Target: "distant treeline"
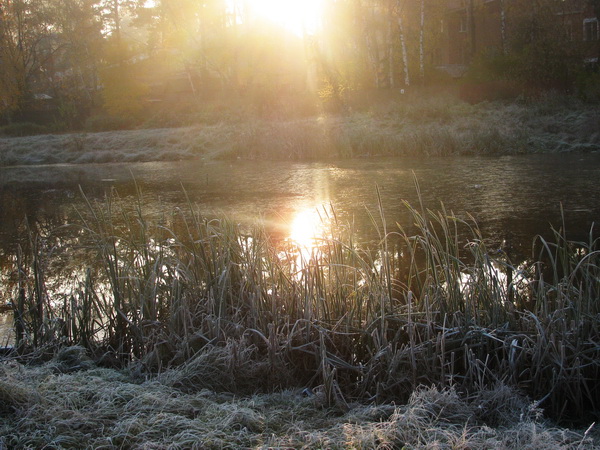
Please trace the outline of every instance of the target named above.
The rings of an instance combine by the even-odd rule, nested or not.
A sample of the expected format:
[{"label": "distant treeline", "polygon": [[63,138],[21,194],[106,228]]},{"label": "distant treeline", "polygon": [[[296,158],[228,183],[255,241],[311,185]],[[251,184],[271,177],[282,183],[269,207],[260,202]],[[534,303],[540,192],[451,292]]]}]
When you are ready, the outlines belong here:
[{"label": "distant treeline", "polygon": [[[52,126],[52,130],[126,128],[169,111],[238,108],[265,116],[284,114],[305,115],[314,113],[316,108],[337,112],[343,108],[349,92],[404,88],[416,85],[446,84],[458,74],[463,75],[461,82],[477,86],[471,100],[518,95],[533,85],[571,91],[593,100],[599,96],[598,76],[593,67],[600,49],[597,17],[599,0],[536,0],[470,0],[466,2],[431,0],[322,0],[319,25],[299,35],[258,17],[251,1],[235,0],[35,0],[0,0],[0,123],[30,122]],[[575,12],[596,17],[570,19]],[[466,75],[454,66],[471,67]]]}]

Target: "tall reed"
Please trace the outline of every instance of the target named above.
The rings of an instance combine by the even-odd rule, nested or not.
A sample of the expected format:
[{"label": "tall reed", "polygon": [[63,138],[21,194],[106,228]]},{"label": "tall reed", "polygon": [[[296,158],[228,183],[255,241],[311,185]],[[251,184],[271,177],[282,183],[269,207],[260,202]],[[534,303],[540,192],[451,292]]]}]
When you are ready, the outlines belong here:
[{"label": "tall reed", "polygon": [[329,402],[343,409],[349,400],[406,400],[418,385],[453,386],[468,392],[506,381],[520,387],[553,416],[580,417],[587,411],[598,411],[600,400],[600,365],[599,242],[591,229],[588,242],[569,242],[563,229],[556,231],[552,242],[537,237],[533,250],[533,262],[518,264],[501,251],[489,251],[473,219],[461,220],[441,207],[439,212],[406,204],[417,230],[414,234],[386,222],[383,204],[371,218],[381,233],[378,245],[362,246],[331,210],[322,218],[334,224],[309,252],[292,243],[278,241],[257,225],[249,229],[226,219],[203,218],[192,205],[152,216],[145,211],[141,192],[133,206],[113,192],[104,202],[88,202],[76,230],[82,245],[91,247],[90,265],[77,284],[50,297],[44,286],[43,259],[51,255],[32,245],[31,272],[19,267],[24,278],[15,293],[19,316],[20,347],[79,343],[103,361],[134,362],[150,372],[174,365],[186,366],[185,377],[172,382],[183,390],[208,386],[247,391],[305,384],[321,389]]}]

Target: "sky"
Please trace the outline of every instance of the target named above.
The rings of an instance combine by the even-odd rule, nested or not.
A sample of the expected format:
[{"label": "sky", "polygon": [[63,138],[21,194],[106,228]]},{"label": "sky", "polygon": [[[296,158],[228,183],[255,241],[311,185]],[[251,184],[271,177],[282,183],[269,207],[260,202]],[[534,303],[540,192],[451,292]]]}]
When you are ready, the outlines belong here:
[{"label": "sky", "polygon": [[[304,32],[310,33],[314,33],[319,25],[321,13],[323,5],[323,0],[249,0],[248,3],[252,15],[258,16],[273,22],[287,29],[298,36],[302,36]],[[234,0],[228,0],[228,2],[233,8]]]}]

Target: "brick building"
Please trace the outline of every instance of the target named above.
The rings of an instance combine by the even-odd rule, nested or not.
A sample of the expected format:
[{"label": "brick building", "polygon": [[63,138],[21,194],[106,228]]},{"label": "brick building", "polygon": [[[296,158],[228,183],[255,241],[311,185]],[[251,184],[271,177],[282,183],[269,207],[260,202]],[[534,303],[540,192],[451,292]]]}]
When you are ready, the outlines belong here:
[{"label": "brick building", "polygon": [[442,25],[445,38],[441,44],[441,65],[452,66],[467,66],[474,56],[483,52],[492,50],[509,51],[512,37],[519,23],[541,17],[568,41],[579,48],[588,62],[597,62],[600,51],[600,36],[598,20],[593,8],[587,0],[566,0],[558,2],[547,2],[545,6],[540,6],[540,2],[533,2],[529,0],[447,0],[447,6]]}]

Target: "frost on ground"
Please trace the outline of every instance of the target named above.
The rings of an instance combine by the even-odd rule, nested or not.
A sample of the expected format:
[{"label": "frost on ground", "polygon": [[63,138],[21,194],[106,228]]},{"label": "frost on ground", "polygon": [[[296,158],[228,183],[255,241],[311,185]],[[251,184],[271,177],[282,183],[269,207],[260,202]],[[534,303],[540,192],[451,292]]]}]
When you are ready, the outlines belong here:
[{"label": "frost on ground", "polygon": [[350,404],[345,408],[327,408],[319,390],[286,390],[282,392],[239,397],[229,393],[219,393],[203,388],[180,390],[173,383],[183,375],[173,368],[157,376],[141,376],[140,372],[96,367],[79,346],[66,349],[51,361],[34,367],[11,361],[0,362],[0,448],[76,447],[81,448],[370,448],[468,448],[539,449],[600,448],[595,429],[576,431],[553,426],[542,418],[541,411],[513,390],[502,385],[465,396],[452,389],[421,388],[415,391],[406,405],[372,405]]},{"label": "frost on ground", "polygon": [[305,159],[375,155],[437,156],[466,154],[497,155],[542,152],[600,151],[600,114],[597,109],[572,100],[562,102],[560,97],[530,104],[493,102],[474,105],[453,101],[432,99],[390,104],[364,112],[348,112],[344,115],[324,116],[293,120],[265,120],[255,119],[240,123],[224,123],[177,128],[146,129],[92,133],[78,133],[10,138],[0,138],[0,166],[41,164],[152,161],[189,159],[198,157],[211,158]]},{"label": "frost on ground", "polygon": [[91,133],[79,133],[55,135],[47,135],[0,139],[0,165],[17,165],[71,163],[90,163],[144,161],[179,160],[203,154],[207,146],[207,142],[212,140],[214,145],[218,145],[219,137],[226,127],[217,125],[199,129],[192,127],[185,128],[134,130]]}]

